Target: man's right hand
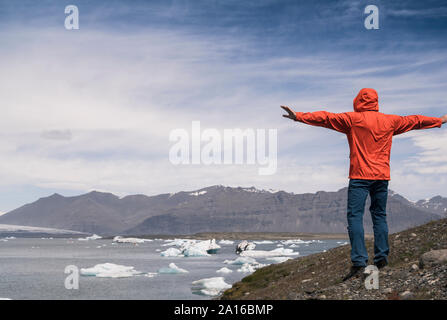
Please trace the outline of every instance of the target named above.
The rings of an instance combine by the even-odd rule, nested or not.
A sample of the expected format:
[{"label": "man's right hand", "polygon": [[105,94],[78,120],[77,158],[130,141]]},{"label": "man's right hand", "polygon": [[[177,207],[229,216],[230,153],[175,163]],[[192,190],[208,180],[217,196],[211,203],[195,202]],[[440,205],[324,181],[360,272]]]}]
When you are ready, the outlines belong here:
[{"label": "man's right hand", "polygon": [[447,114],[441,117],[442,121],[442,123],[446,123],[447,121]]},{"label": "man's right hand", "polygon": [[287,115],[283,115],[283,117],[288,118],[293,120],[297,120],[296,119],[295,111],[294,113],[289,107],[285,106],[279,106],[283,109],[288,113]]}]

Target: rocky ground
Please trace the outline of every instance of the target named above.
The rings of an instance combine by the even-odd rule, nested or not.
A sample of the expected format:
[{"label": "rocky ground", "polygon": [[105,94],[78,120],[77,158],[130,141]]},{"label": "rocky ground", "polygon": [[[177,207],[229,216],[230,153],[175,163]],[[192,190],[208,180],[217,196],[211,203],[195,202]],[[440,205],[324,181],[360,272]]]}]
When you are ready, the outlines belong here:
[{"label": "rocky ground", "polygon": [[[342,277],[349,271],[350,263],[349,257],[350,245],[335,248],[325,252],[295,259],[279,264],[267,266],[244,278],[230,289],[224,292],[220,299],[352,299],[356,300],[373,299],[377,300],[390,299],[447,299],[447,219],[443,219],[391,235],[389,237],[390,248],[389,265],[379,271],[379,289],[365,289],[365,275],[342,282]],[[369,256],[373,257],[372,251],[373,245],[372,240],[366,240]]]}]

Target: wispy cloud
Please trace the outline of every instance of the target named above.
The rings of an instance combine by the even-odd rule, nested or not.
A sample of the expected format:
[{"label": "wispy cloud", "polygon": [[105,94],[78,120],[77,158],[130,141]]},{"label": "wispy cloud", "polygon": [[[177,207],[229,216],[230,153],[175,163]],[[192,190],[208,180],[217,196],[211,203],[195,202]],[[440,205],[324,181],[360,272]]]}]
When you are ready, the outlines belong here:
[{"label": "wispy cloud", "polygon": [[[405,50],[409,40],[383,41],[361,31],[354,33],[348,28],[340,34],[325,38],[327,26],[317,18],[322,15],[335,21],[321,2],[293,8],[305,18],[304,26],[296,16],[294,20],[272,1],[243,3],[234,8],[236,14],[212,24],[205,11],[194,5],[154,3],[156,18],[160,26],[136,16],[139,23],[129,22],[132,27],[120,29],[115,18],[123,24],[128,16],[135,16],[135,9],[120,3],[128,11],[114,11],[113,5],[90,11],[79,32],[69,32],[52,24],[46,24],[42,16],[34,22],[39,28],[16,25],[0,32],[2,43],[0,50],[0,94],[2,106],[0,121],[0,188],[15,190],[12,186],[29,185],[42,189],[81,192],[93,189],[108,190],[117,194],[170,192],[216,184],[255,186],[301,192],[339,189],[347,183],[348,147],[345,137],[339,133],[285,121],[278,106],[285,103],[301,111],[325,110],[339,112],[352,110],[352,99],[361,87],[374,87],[379,91],[381,111],[390,113],[441,115],[445,108],[447,60],[444,48],[418,39],[411,52]],[[279,136],[278,173],[265,178],[257,175],[257,168],[249,166],[174,166],[168,162],[169,130],[190,127],[193,120],[200,120],[204,128],[277,128]],[[415,149],[410,162],[403,154],[393,158],[393,190],[412,196],[440,193],[447,186],[437,178],[436,170],[443,170],[444,150],[440,144],[432,145],[433,138],[443,142],[447,137],[436,131],[404,136],[395,144],[408,143]],[[349,16],[349,23],[356,23],[358,5],[348,1],[337,7],[341,14]],[[267,22],[273,9],[275,19],[284,16],[290,29],[268,22],[266,29],[255,21],[257,16]],[[312,35],[293,40],[293,31],[313,22]],[[374,50],[353,48],[348,45],[360,40],[369,41]],[[407,182],[419,179],[433,188],[415,187]],[[152,12],[144,2],[137,3],[143,15]],[[33,200],[34,190],[14,205]],[[216,10],[225,3],[207,4]],[[395,41],[402,43],[402,50],[395,47]],[[203,26],[211,26],[211,33]]]}]

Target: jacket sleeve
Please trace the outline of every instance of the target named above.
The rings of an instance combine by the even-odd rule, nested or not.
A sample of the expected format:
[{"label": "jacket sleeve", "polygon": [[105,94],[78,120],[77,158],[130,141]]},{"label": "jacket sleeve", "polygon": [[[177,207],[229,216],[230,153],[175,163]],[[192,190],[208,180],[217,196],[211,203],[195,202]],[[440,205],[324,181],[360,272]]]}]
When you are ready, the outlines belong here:
[{"label": "jacket sleeve", "polygon": [[315,112],[305,112],[307,113],[299,112],[295,112],[296,121],[302,122],[310,125],[323,127],[335,130],[339,132],[346,133],[350,130],[352,123],[350,116],[346,113],[332,113],[324,111],[319,111]]},{"label": "jacket sleeve", "polygon": [[419,115],[412,115],[410,116],[397,116],[394,129],[394,135],[402,134],[411,130],[418,129],[425,129],[437,127],[442,127],[442,119],[435,117],[430,117]]}]

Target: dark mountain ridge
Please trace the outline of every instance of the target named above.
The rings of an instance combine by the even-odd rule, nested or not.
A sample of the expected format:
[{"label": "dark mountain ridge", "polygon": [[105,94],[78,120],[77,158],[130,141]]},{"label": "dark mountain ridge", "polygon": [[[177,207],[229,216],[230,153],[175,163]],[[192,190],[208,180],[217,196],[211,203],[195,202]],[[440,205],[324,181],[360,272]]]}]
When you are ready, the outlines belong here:
[{"label": "dark mountain ridge", "polygon": [[[148,234],[190,234],[200,232],[295,232],[340,233],[346,232],[346,211],[347,187],[334,192],[321,191],[314,193],[295,194],[282,191],[272,191],[238,187],[212,186],[194,191],[149,196],[143,195],[131,195],[120,198],[110,193],[93,191],[79,196],[67,197],[56,194],[45,197],[0,216],[0,223],[40,227],[60,228],[104,235],[127,234],[137,235]],[[444,217],[447,210],[447,198],[436,196],[429,200],[422,200],[414,203],[390,190],[388,201],[388,218],[390,231],[395,232]],[[367,210],[365,216],[366,232],[371,232],[371,218]]]}]

